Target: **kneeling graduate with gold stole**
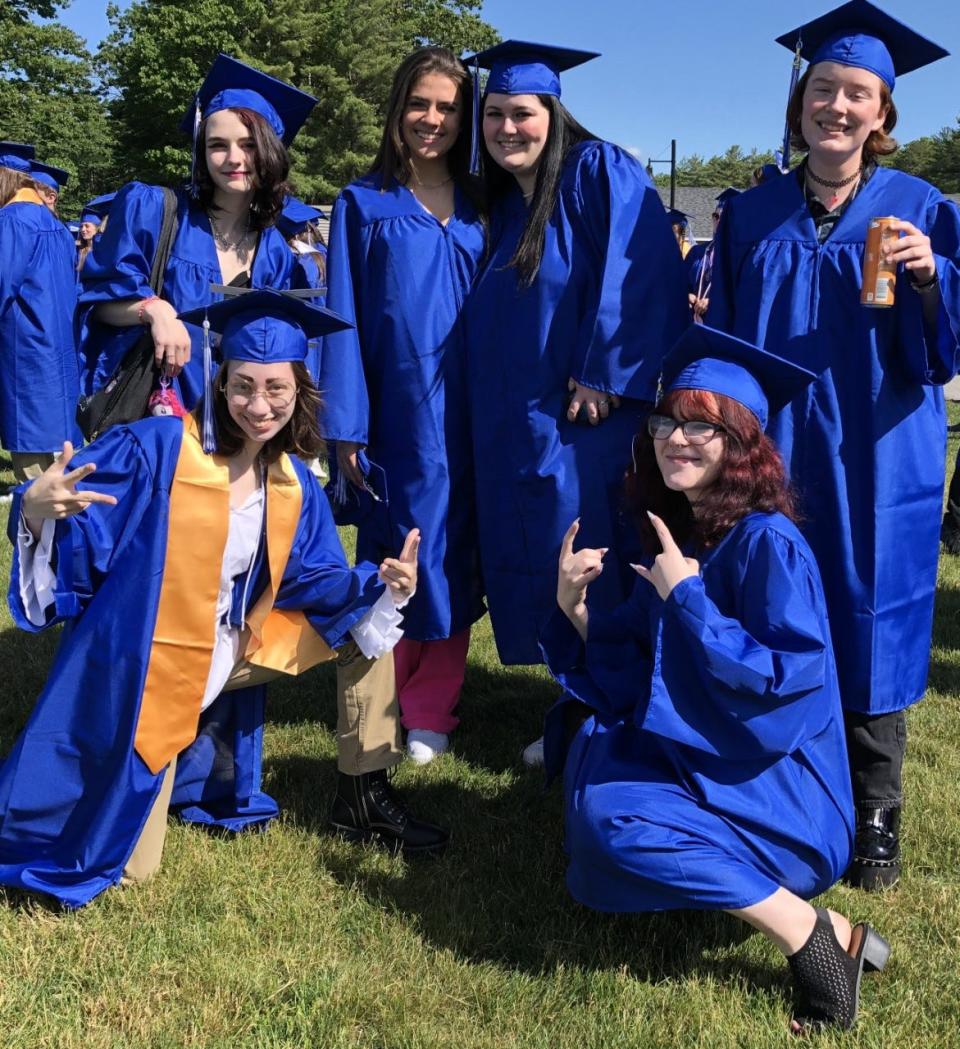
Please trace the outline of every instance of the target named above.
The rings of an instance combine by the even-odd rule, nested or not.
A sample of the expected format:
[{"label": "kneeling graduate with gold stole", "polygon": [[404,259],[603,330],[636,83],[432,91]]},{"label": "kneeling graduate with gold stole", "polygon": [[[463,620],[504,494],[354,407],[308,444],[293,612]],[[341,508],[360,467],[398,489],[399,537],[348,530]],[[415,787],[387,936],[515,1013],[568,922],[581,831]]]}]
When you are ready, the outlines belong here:
[{"label": "kneeling graduate with gold stole", "polygon": [[279,810],[260,785],[265,682],[278,674],[298,674],[323,661],[338,658],[340,769],[339,805],[348,796],[350,836],[416,852],[442,849],[448,834],[409,816],[386,782],[385,768],[402,757],[391,660],[378,659],[401,637],[399,608],[415,591],[418,531],[412,530],[398,559],[348,568],[325,496],[298,455],[314,456],[322,443],[317,423],[319,396],[303,364],[308,340],[345,326],[343,319],[291,295],[260,289],[196,312],[221,334],[222,367],[198,412],[183,419],[153,418],[114,428],[76,456],[68,443],[60,459],[37,480],[16,490],[9,533],[16,545],[8,600],[17,625],[32,632],[65,623],[56,659],[35,709],[0,771],[0,884],[51,894],[68,907],[82,906],[114,883],[147,877],[159,865],[168,808],[187,821],[234,830],[266,824]]}]

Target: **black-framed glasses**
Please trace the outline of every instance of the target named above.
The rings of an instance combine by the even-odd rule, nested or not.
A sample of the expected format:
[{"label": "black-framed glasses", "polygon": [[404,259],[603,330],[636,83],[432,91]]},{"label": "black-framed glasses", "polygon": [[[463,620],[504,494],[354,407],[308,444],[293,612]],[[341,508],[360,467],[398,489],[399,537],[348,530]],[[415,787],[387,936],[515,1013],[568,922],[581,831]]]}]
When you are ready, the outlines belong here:
[{"label": "black-framed glasses", "polygon": [[670,416],[651,414],[647,421],[647,431],[652,438],[658,440],[667,440],[677,428],[681,428],[684,438],[692,445],[704,445],[724,430],[722,426],[703,420],[677,420]]}]

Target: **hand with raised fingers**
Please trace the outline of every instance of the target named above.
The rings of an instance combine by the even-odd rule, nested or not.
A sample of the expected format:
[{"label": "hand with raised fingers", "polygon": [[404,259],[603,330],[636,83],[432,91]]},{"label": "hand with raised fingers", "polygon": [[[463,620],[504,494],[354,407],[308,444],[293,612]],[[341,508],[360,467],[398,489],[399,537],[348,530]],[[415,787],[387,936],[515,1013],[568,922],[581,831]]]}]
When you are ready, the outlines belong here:
[{"label": "hand with raised fingers", "polygon": [[418,528],[413,528],[407,533],[399,558],[385,558],[379,568],[379,577],[386,585],[395,604],[403,604],[412,597],[416,590],[418,567],[418,550],[420,542],[420,532]]},{"label": "hand with raised fingers", "polygon": [[882,258],[887,263],[895,266],[901,263],[916,284],[925,284],[933,280],[937,274],[936,264],[932,250],[930,238],[909,221],[897,219],[889,225],[888,229],[904,234],[897,239],[892,239],[884,242],[881,249]]},{"label": "hand with raised fingers", "polygon": [[558,569],[557,600],[561,609],[585,640],[588,615],[585,601],[588,587],[603,571],[602,561],[609,548],[584,548],[574,553],[573,544],[579,529],[579,518],[569,527],[562,540]]},{"label": "hand with raised fingers", "polygon": [[78,492],[76,485],[96,470],[95,463],[88,463],[74,470],[67,470],[75,452],[70,441],[64,443],[62,452],[56,459],[24,492],[21,507],[21,511],[28,527],[36,539],[39,535],[41,522],[46,519],[61,519],[76,515],[93,503],[116,505],[116,497],[87,489]]},{"label": "hand with raised fingers", "polygon": [[594,389],[581,384],[571,377],[568,381],[568,389],[571,393],[571,397],[567,411],[567,420],[575,423],[583,408],[591,425],[596,425],[603,419],[607,418],[613,408],[619,407],[620,401],[618,396]]},{"label": "hand with raised fingers", "polygon": [[699,575],[699,563],[693,558],[685,557],[673,538],[669,529],[662,519],[648,510],[648,515],[661,544],[662,551],[655,559],[650,569],[640,565],[631,565],[637,573],[655,587],[661,599],[666,600],[676,585],[684,579]]}]

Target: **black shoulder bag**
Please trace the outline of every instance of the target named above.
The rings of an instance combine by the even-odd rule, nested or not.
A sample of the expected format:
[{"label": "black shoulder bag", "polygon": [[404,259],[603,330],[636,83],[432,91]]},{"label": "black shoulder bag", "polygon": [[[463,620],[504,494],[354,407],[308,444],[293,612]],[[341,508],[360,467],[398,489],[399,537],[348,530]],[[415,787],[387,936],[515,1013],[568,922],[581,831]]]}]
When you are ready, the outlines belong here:
[{"label": "black shoulder bag", "polygon": [[[122,359],[103,388],[79,399],[76,414],[76,421],[86,441],[93,441],[109,427],[134,421],[146,416],[149,399],[161,372],[154,359],[154,342],[148,326]],[[165,271],[177,230],[177,197],[173,190],[164,187],[163,217],[151,271],[150,286],[158,297],[162,293]]]}]

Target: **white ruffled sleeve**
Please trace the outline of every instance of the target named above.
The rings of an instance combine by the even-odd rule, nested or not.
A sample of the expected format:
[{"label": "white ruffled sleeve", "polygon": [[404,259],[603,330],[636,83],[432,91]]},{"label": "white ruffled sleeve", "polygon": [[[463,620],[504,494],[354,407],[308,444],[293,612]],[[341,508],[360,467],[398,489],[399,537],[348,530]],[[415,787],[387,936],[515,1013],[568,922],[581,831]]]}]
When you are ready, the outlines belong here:
[{"label": "white ruffled sleeve", "polygon": [[350,628],[350,632],[364,656],[369,659],[376,659],[390,652],[403,635],[400,625],[403,618],[400,611],[408,602],[398,605],[394,603],[389,591],[385,591],[364,616]]},{"label": "white ruffled sleeve", "polygon": [[28,620],[35,626],[43,626],[46,622],[46,610],[54,604],[54,591],[56,583],[56,573],[52,567],[55,520],[44,519],[39,540],[35,540],[21,514],[18,526],[17,547],[16,555],[19,559],[20,597]]}]

